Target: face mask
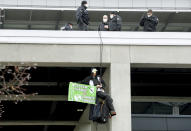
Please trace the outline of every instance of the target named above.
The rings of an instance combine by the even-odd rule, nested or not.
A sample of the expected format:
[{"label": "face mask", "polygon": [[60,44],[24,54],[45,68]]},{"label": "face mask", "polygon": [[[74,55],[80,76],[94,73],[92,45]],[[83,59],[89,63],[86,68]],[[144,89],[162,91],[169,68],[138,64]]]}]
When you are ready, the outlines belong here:
[{"label": "face mask", "polygon": [[111,20],[114,16],[115,15],[110,15]]},{"label": "face mask", "polygon": [[105,24],[108,20],[107,19],[103,19],[103,21]]},{"label": "face mask", "polygon": [[83,5],[87,8],[88,8],[88,4]]},{"label": "face mask", "polygon": [[148,17],[151,17],[153,15],[151,14],[147,14]]}]

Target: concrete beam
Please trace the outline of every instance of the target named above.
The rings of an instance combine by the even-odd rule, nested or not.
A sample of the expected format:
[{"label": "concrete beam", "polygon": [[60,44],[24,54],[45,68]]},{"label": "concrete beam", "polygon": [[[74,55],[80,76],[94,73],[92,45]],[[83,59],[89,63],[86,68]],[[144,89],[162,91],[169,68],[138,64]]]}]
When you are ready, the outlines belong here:
[{"label": "concrete beam", "polygon": [[74,126],[78,125],[78,121],[1,121],[0,124],[0,126],[23,126],[38,125],[42,126],[49,125],[57,125],[55,126],[60,125],[70,126]]},{"label": "concrete beam", "polygon": [[131,99],[132,102],[172,102],[185,103],[189,103],[191,99],[191,97],[172,97],[158,96],[132,96]]},{"label": "concrete beam", "polygon": [[[33,62],[35,61],[31,62],[26,61],[24,62],[25,61],[19,62],[12,62],[8,61],[10,62],[0,62],[0,69],[3,66],[31,66],[46,67],[99,67],[100,65],[100,63],[96,62],[88,63],[84,62],[86,63],[80,62],[70,62],[72,63],[66,62]],[[108,62],[106,63],[101,64],[104,66],[102,67],[109,67],[109,63]],[[52,82],[50,83],[54,85],[56,83],[52,83]],[[42,84],[43,86],[43,83]]]},{"label": "concrete beam", "polygon": [[146,63],[133,63],[132,62],[131,67],[136,68],[190,68],[190,64],[182,64],[184,63],[180,64],[164,63],[163,64],[161,63],[148,63],[150,64]]},{"label": "concrete beam", "polygon": [[31,86],[58,86],[58,82],[28,82],[28,85]]},{"label": "concrete beam", "polygon": [[[30,46],[34,44],[43,45],[95,45],[99,45],[100,43],[100,37],[97,31],[73,31],[69,32],[63,31],[56,31],[48,30],[50,31],[40,30],[0,30],[0,43],[3,44],[26,44]],[[126,45],[124,46],[131,45],[136,45],[134,46],[141,45],[149,45],[156,46],[163,45],[167,46],[167,45],[171,46],[176,45],[176,46],[191,45],[191,34],[188,32],[183,33],[183,32],[152,32],[114,32],[110,31],[112,32],[102,32],[102,36],[103,44],[106,45],[113,45],[117,46]]]},{"label": "concrete beam", "polygon": [[6,95],[0,95],[0,101],[13,101],[17,100],[28,101],[67,101],[68,99],[66,95],[41,95],[31,96],[27,96],[26,99],[25,98],[24,100],[22,95],[12,95],[7,97]]},{"label": "concrete beam", "polygon": [[[27,82],[27,84],[26,82],[27,86],[58,86],[58,82]],[[1,85],[3,83],[1,82],[0,82]]]},{"label": "concrete beam", "polygon": [[[27,84],[26,82],[27,86],[58,86],[58,82],[27,82]],[[1,82],[0,82],[1,85],[3,83]]]},{"label": "concrete beam", "polygon": [[[150,66],[154,65],[158,66],[163,65],[165,68],[165,65],[172,68],[173,67],[179,67],[182,65],[187,65],[187,67],[190,67],[191,59],[191,57],[189,57],[191,54],[190,50],[191,48],[190,46],[131,46],[131,63],[137,64],[142,65],[140,64],[146,65],[150,65]],[[151,39],[152,41],[154,40],[152,39]],[[163,41],[164,43],[166,42],[164,41]],[[177,41],[179,40],[174,40]]]},{"label": "concrete beam", "polygon": [[[181,83],[134,83],[133,82],[132,87],[163,87],[161,86],[165,87],[167,86],[170,87],[181,87],[185,86],[190,87],[191,85],[191,84]],[[157,74],[160,75],[160,73]],[[167,73],[166,75],[168,75]]]}]

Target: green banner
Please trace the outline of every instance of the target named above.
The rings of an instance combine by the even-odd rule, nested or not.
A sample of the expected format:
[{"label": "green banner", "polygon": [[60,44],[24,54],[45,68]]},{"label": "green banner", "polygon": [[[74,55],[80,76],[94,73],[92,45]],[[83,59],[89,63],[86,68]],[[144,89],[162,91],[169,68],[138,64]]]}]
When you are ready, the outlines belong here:
[{"label": "green banner", "polygon": [[69,87],[68,101],[73,101],[85,103],[91,104],[95,104],[96,98],[96,87],[94,86],[87,85],[81,84],[70,82]]}]

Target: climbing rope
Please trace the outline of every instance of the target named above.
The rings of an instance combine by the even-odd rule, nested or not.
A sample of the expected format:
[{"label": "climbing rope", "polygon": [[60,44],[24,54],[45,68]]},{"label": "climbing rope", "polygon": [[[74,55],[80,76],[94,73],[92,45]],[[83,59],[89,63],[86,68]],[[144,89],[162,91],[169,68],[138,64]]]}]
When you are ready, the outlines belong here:
[{"label": "climbing rope", "polygon": [[98,33],[100,40],[99,49],[100,47],[100,65],[99,63],[100,69],[100,77],[102,77],[102,69],[103,63],[102,65],[103,61],[103,42],[101,32],[102,31],[98,31]]}]

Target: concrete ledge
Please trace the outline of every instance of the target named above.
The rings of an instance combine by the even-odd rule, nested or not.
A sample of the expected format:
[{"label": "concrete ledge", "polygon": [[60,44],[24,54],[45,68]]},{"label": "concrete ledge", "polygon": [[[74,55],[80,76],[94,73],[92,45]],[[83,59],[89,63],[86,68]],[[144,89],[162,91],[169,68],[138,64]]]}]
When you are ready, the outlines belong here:
[{"label": "concrete ledge", "polygon": [[189,103],[191,99],[191,97],[176,97],[162,96],[132,96],[131,99],[132,102],[176,102],[185,103]]},{"label": "concrete ledge", "polygon": [[41,95],[31,96],[27,96],[25,100],[22,95],[9,95],[9,97],[8,97],[5,95],[0,95],[0,101],[16,101],[18,98],[18,100],[21,99],[23,101],[68,101],[68,96],[66,95]]},{"label": "concrete ledge", "polygon": [[156,45],[175,45],[180,46],[187,45],[191,45],[191,33],[173,32],[107,32],[89,31],[56,31],[34,30],[0,30],[0,43],[3,44],[56,44],[81,45],[97,45],[101,43],[100,35],[101,37],[104,45]]},{"label": "concrete ledge", "polygon": [[44,125],[42,126],[47,125],[64,125],[71,126],[75,126],[79,124],[78,121],[1,121],[0,124],[0,126],[22,126],[37,125]]}]

